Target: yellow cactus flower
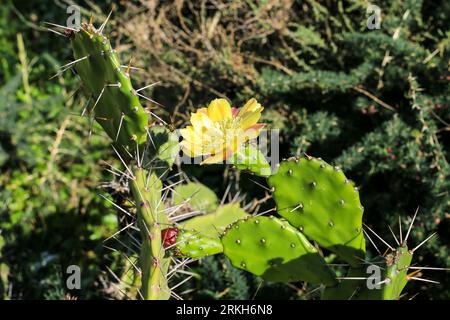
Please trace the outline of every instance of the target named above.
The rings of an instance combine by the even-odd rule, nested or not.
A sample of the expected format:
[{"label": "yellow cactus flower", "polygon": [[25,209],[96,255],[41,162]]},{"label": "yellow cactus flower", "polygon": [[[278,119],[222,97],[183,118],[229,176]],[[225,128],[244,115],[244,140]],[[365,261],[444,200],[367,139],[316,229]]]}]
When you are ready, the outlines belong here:
[{"label": "yellow cactus flower", "polygon": [[206,158],[200,164],[207,164],[218,163],[228,159],[239,150],[240,147],[250,140],[257,138],[264,125],[258,124],[263,108],[253,97],[240,109],[232,108],[226,99],[216,99],[212,101],[207,108],[201,108],[191,115],[190,119],[191,125],[181,130],[181,134],[183,137],[181,144],[183,151],[191,157],[195,157],[202,156]]}]

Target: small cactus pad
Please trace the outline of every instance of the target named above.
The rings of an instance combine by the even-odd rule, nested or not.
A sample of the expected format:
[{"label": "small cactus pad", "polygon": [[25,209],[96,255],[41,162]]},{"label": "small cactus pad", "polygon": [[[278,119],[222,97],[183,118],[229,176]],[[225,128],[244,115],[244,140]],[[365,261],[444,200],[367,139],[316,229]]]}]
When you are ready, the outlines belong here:
[{"label": "small cactus pad", "polygon": [[184,202],[193,210],[198,211],[202,211],[208,213],[213,211],[217,208],[219,204],[219,200],[215,193],[210,189],[203,184],[194,182],[190,182],[190,183],[182,185],[178,185],[174,188],[173,203],[175,205],[179,205]]},{"label": "small cactus pad", "polygon": [[306,238],[305,236],[287,222],[273,217],[266,217],[260,216],[238,221],[229,226],[222,238],[224,253],[235,267],[248,271],[267,280],[276,282],[303,281],[319,284],[332,285],[336,283],[334,275],[316,249]]},{"label": "small cactus pad", "polygon": [[250,216],[241,208],[238,203],[231,203],[219,207],[212,213],[192,218],[181,224],[184,229],[193,230],[197,231],[206,236],[210,237],[219,238],[220,233],[224,232],[226,227],[231,224],[237,220],[245,218]]},{"label": "small cactus pad", "polygon": [[315,241],[321,246],[336,253],[344,260],[353,266],[357,266],[360,262],[359,258],[365,258],[365,243],[362,231],[362,222],[363,208],[360,203],[359,194],[353,183],[347,179],[342,171],[337,167],[333,167],[320,159],[308,157],[282,162],[277,173],[268,179],[268,183],[274,190],[274,196],[279,214],[289,221],[292,225],[298,228],[309,238]]},{"label": "small cactus pad", "polygon": [[195,259],[203,257],[220,253],[223,251],[222,242],[217,238],[211,238],[203,235],[198,232],[194,231],[184,230],[180,230],[178,234],[176,245],[176,250],[184,256]]},{"label": "small cactus pad", "polygon": [[119,148],[121,154],[126,155],[125,148],[132,154],[136,147],[144,144],[146,140],[146,127],[148,123],[148,115],[140,103],[137,93],[133,88],[128,73],[123,70],[118,57],[107,38],[98,31],[90,24],[84,24],[80,32],[75,32],[71,40],[75,60],[80,60],[75,65],[76,70],[82,81],[84,89],[91,97],[91,104],[88,109],[94,115],[95,119]]}]

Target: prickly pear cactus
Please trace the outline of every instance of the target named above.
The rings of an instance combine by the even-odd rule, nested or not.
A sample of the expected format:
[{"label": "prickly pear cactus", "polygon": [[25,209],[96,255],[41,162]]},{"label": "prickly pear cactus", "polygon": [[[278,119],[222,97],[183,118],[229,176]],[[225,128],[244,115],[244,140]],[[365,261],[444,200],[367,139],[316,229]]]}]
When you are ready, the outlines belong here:
[{"label": "prickly pear cactus", "polygon": [[286,282],[299,280],[328,285],[332,285],[336,283],[334,276],[314,246],[307,240],[305,236],[287,222],[273,217],[266,217],[260,216],[238,221],[228,227],[222,238],[224,253],[235,267],[248,271],[269,281]]},{"label": "prickly pear cactus", "polygon": [[147,138],[146,127],[148,123],[149,116],[140,103],[137,91],[132,86],[129,74],[126,69],[123,69],[116,53],[107,38],[91,24],[83,24],[81,31],[72,33],[71,40],[74,55],[76,63],[75,68],[83,83],[83,87],[93,103],[88,107],[88,112],[92,113],[95,119],[102,127],[118,148],[123,157],[128,157],[124,149],[133,154],[137,146],[142,147]]},{"label": "prickly pear cactus", "polygon": [[277,205],[278,213],[301,231],[310,239],[315,241],[322,247],[332,251],[353,266],[357,266],[365,256],[365,243],[362,231],[362,222],[363,208],[360,202],[358,191],[353,184],[338,167],[334,167],[320,159],[309,157],[282,162],[277,173],[268,179],[268,183],[274,189],[273,194]]}]

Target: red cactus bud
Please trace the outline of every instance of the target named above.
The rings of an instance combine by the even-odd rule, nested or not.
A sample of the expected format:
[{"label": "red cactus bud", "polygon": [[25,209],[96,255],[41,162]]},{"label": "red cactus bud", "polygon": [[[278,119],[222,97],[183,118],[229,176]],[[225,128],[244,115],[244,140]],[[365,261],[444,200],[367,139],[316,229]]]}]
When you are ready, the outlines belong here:
[{"label": "red cactus bud", "polygon": [[176,227],[171,227],[161,231],[161,235],[163,242],[163,247],[166,248],[175,244],[177,240],[178,230]]}]

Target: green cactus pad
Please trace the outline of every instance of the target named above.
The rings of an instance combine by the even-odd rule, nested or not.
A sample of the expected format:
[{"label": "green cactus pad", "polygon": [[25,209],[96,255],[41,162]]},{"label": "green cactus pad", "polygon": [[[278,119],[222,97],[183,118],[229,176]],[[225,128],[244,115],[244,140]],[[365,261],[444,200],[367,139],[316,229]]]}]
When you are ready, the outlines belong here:
[{"label": "green cactus pad", "polygon": [[178,185],[174,188],[173,203],[174,205],[178,205],[186,201],[188,206],[193,210],[198,211],[203,211],[207,213],[214,211],[219,205],[219,200],[215,193],[210,189],[203,184],[194,182],[190,182],[190,183],[182,185]]},{"label": "green cactus pad", "polygon": [[204,235],[209,237],[218,238],[221,233],[224,232],[226,227],[236,221],[236,220],[243,219],[250,216],[236,203],[229,203],[231,204],[224,205],[217,208],[215,212],[208,214],[192,218],[181,224],[182,228],[190,230],[194,230],[199,232]]},{"label": "green cactus pad", "polygon": [[75,64],[75,68],[83,83],[84,88],[91,97],[92,102],[89,109],[94,115],[95,119],[102,127],[118,148],[122,155],[126,156],[125,147],[132,155],[137,146],[142,147],[146,140],[146,127],[148,123],[148,115],[140,103],[137,93],[133,88],[128,74],[123,71],[118,57],[107,38],[96,30],[92,25],[84,25],[80,32],[75,32],[71,40],[75,60],[82,59]]},{"label": "green cactus pad", "polygon": [[332,271],[327,267],[326,263],[317,250],[306,238],[306,237],[287,222],[273,217],[265,217],[261,216],[240,220],[229,226],[222,238],[224,253],[235,267],[248,271],[269,281],[280,282],[296,281],[300,280],[320,284],[332,285],[336,283]]},{"label": "green cactus pad", "polygon": [[336,253],[344,260],[353,266],[357,266],[365,255],[365,243],[362,231],[362,222],[363,208],[360,203],[359,194],[353,183],[347,179],[342,171],[338,167],[333,167],[320,159],[308,157],[287,161],[283,161],[277,173],[268,179],[269,185],[274,188],[274,196],[279,214],[289,221],[292,225],[298,228],[310,239],[315,241],[321,246]]},{"label": "green cactus pad", "polygon": [[205,236],[200,233],[196,231],[180,230],[177,237],[177,242],[176,249],[184,256],[196,259],[199,258],[220,253],[224,250],[221,242],[218,238],[212,238]]}]

